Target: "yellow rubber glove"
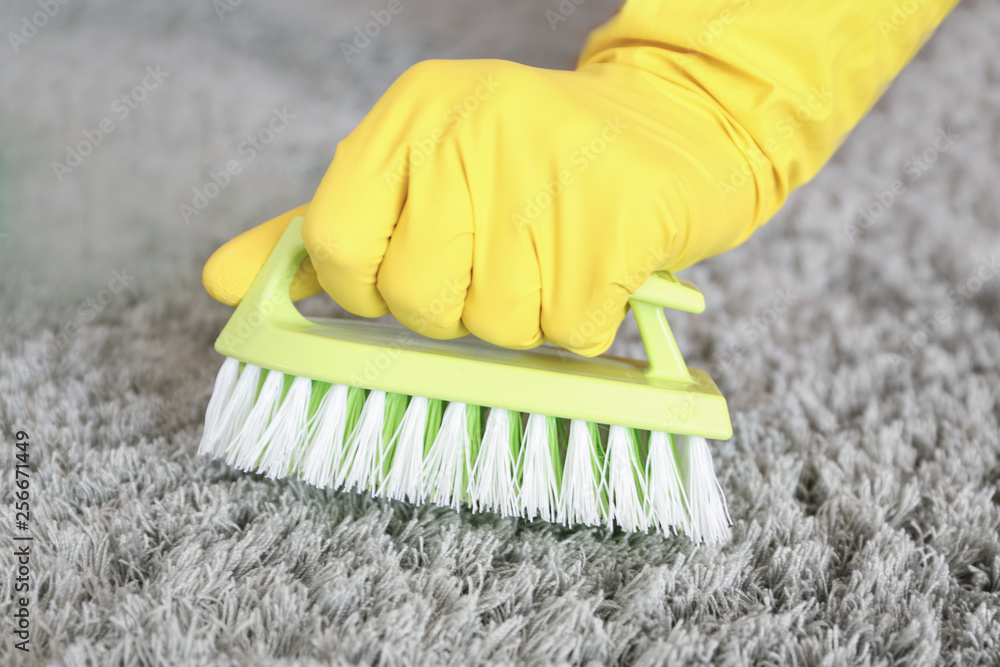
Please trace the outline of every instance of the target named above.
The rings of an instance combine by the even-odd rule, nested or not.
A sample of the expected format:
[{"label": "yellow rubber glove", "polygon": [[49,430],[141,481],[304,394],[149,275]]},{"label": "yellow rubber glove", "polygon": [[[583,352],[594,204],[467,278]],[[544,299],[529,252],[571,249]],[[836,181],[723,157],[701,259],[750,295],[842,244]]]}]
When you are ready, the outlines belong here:
[{"label": "yellow rubber glove", "polygon": [[[446,339],[470,333],[501,346],[524,349],[547,340],[585,355],[600,354],[611,344],[631,293],[657,268],[677,270],[739,244],[781,207],[789,191],[812,177],[958,0],[859,1],[822,3],[787,0],[700,0],[694,3],[631,0],[613,20],[592,34],[575,72],[544,70],[496,60],[430,61],[415,65],[396,81],[356,129],[341,144],[306,213],[303,235],[312,263],[302,267],[293,298],[323,289],[347,310],[370,318],[389,312],[422,335]],[[218,299],[234,305],[240,299],[282,230],[300,207],[227,243],[211,258],[204,271],[205,287]]]}]

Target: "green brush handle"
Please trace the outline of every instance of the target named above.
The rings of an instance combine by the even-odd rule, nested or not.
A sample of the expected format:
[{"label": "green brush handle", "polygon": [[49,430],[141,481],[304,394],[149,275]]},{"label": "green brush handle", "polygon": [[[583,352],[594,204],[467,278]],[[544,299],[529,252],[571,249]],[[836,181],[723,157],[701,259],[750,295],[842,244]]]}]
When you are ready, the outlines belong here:
[{"label": "green brush handle", "polygon": [[[703,312],[705,306],[704,297],[694,286],[666,271],[656,271],[628,299],[635,316],[648,362],[645,376],[657,384],[691,384],[695,382],[684,361],[665,317],[664,307],[695,313]],[[292,221],[253,282],[244,300],[245,304],[267,319],[306,329],[313,325],[297,311],[289,296],[290,286],[299,266],[307,255],[300,233],[302,217]]]},{"label": "green brush handle", "polygon": [[690,283],[681,279],[666,271],[656,271],[630,296],[629,303],[634,313],[649,364],[645,374],[648,378],[667,383],[690,383],[694,381],[680,352],[665,316],[664,307],[694,313],[701,313],[705,308],[704,296]]}]

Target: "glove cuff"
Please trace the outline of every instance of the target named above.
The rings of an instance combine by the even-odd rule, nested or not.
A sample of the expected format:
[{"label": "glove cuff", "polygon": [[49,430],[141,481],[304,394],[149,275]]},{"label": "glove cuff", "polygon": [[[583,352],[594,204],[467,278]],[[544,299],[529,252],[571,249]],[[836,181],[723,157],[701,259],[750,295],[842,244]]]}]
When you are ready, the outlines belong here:
[{"label": "glove cuff", "polygon": [[760,195],[754,227],[764,224],[780,207],[790,191],[813,177],[959,0],[903,0],[893,4],[861,0],[825,3],[796,0],[701,0],[691,3],[668,3],[661,0],[629,0],[614,18],[591,34],[579,61],[578,70],[610,63],[638,68],[705,95],[717,104],[730,125],[726,130],[749,164],[734,166],[733,180],[753,174]]}]

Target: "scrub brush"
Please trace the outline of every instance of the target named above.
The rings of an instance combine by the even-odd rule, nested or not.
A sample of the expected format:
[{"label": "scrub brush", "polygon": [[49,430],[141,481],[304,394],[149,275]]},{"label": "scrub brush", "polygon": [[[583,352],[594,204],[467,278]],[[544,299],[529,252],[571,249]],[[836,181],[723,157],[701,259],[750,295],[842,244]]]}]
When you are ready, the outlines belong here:
[{"label": "scrub brush", "polygon": [[318,487],[364,492],[417,504],[428,503],[569,525],[579,524],[686,535],[696,542],[725,541],[731,522],[722,490],[716,479],[706,438],[728,439],[732,432],[726,401],[706,371],[686,368],[663,313],[664,306],[699,313],[706,307],[700,291],[666,272],[655,272],[630,298],[649,363],[607,355],[589,359],[549,345],[526,351],[506,350],[470,337],[448,341],[428,339],[392,325],[377,322],[303,318],[289,299],[289,286],[306,253],[301,237],[301,217],[290,224],[214,345],[225,358],[208,406],[200,453],[223,459],[230,465],[274,478],[298,477]]}]

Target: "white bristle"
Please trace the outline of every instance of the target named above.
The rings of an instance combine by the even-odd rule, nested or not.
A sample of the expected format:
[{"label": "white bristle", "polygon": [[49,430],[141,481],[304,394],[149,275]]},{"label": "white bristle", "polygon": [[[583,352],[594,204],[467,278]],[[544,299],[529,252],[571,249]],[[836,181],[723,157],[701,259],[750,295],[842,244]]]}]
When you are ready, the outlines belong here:
[{"label": "white bristle", "polygon": [[223,424],[222,419],[238,381],[240,373],[240,362],[236,359],[227,357],[218,373],[212,394],[206,412],[203,436],[198,450],[199,454],[213,454],[219,445]]},{"label": "white bristle", "polygon": [[386,396],[385,391],[370,391],[355,427],[348,439],[345,458],[337,479],[337,485],[349,490],[365,491],[375,487],[381,479],[381,465],[384,440],[383,436]]},{"label": "white bristle", "polygon": [[474,467],[471,494],[473,511],[493,511],[505,516],[516,516],[518,508],[517,498],[518,494],[514,474],[514,455],[511,448],[511,417],[507,410],[495,408],[490,410],[486,425],[482,443]]},{"label": "white bristle", "polygon": [[[392,455],[391,465],[384,483],[377,494],[400,500],[409,500],[417,504],[422,502],[424,495],[422,487],[423,454],[428,415],[428,399],[423,397],[414,397],[410,402],[400,424],[386,450]],[[388,461],[382,460],[383,467]]]},{"label": "white bristle", "polygon": [[608,526],[612,526],[612,520],[626,531],[646,531],[649,523],[643,502],[646,492],[644,471],[641,463],[638,459],[628,429],[622,426],[612,425],[610,429],[606,462],[608,486]]},{"label": "white bristle", "polygon": [[674,452],[674,436],[660,431],[652,431],[650,435],[647,462],[648,496],[651,522],[658,525],[665,534],[690,533],[689,520],[686,507],[687,501]]},{"label": "white bristle", "polygon": [[301,455],[301,475],[305,481],[318,487],[323,488],[335,486],[337,469],[344,457],[344,447],[347,412],[347,402],[348,388],[343,385],[332,385],[323,396],[311,421]]},{"label": "white bristle", "polygon": [[586,422],[579,420],[571,420],[570,424],[566,458],[563,473],[559,518],[560,522],[570,525],[577,523],[589,525],[601,525],[600,501],[602,480],[601,469],[596,447],[592,440],[590,431]]},{"label": "white bristle", "polygon": [[218,457],[224,456],[231,443],[242,428],[247,416],[253,408],[262,372],[261,368],[247,363],[243,369],[236,384],[229,397],[217,427],[214,431],[216,438],[212,443],[204,442],[206,448],[210,444],[213,448],[211,454]]},{"label": "white bristle", "polygon": [[678,446],[681,456],[681,470],[685,482],[687,498],[689,502],[691,525],[689,535],[694,542],[719,543],[729,538],[731,521],[723,491],[715,475],[709,447],[705,438],[692,436],[677,436]]},{"label": "white bristle", "polygon": [[537,516],[545,521],[554,522],[557,517],[559,489],[548,436],[547,420],[546,416],[532,413],[528,417],[518,462],[518,469],[522,471],[522,480],[520,488],[520,507],[523,516],[530,520]]},{"label": "white bristle", "polygon": [[467,495],[467,485],[472,478],[470,457],[471,445],[468,428],[467,405],[463,403],[451,402],[445,409],[441,425],[424,462],[423,469],[424,486],[432,502],[439,505],[450,506],[457,510]]},{"label": "white bristle", "polygon": [[227,453],[226,461],[230,465],[246,471],[254,470],[260,455],[260,441],[271,422],[281,400],[284,387],[284,373],[269,371],[259,392],[253,407]]},{"label": "white bristle", "polygon": [[258,452],[263,451],[258,464],[257,471],[271,478],[282,477],[290,473],[294,468],[293,454],[299,449],[307,433],[308,412],[312,389],[312,380],[304,377],[296,377],[292,382],[279,408],[273,416],[258,445]]}]

